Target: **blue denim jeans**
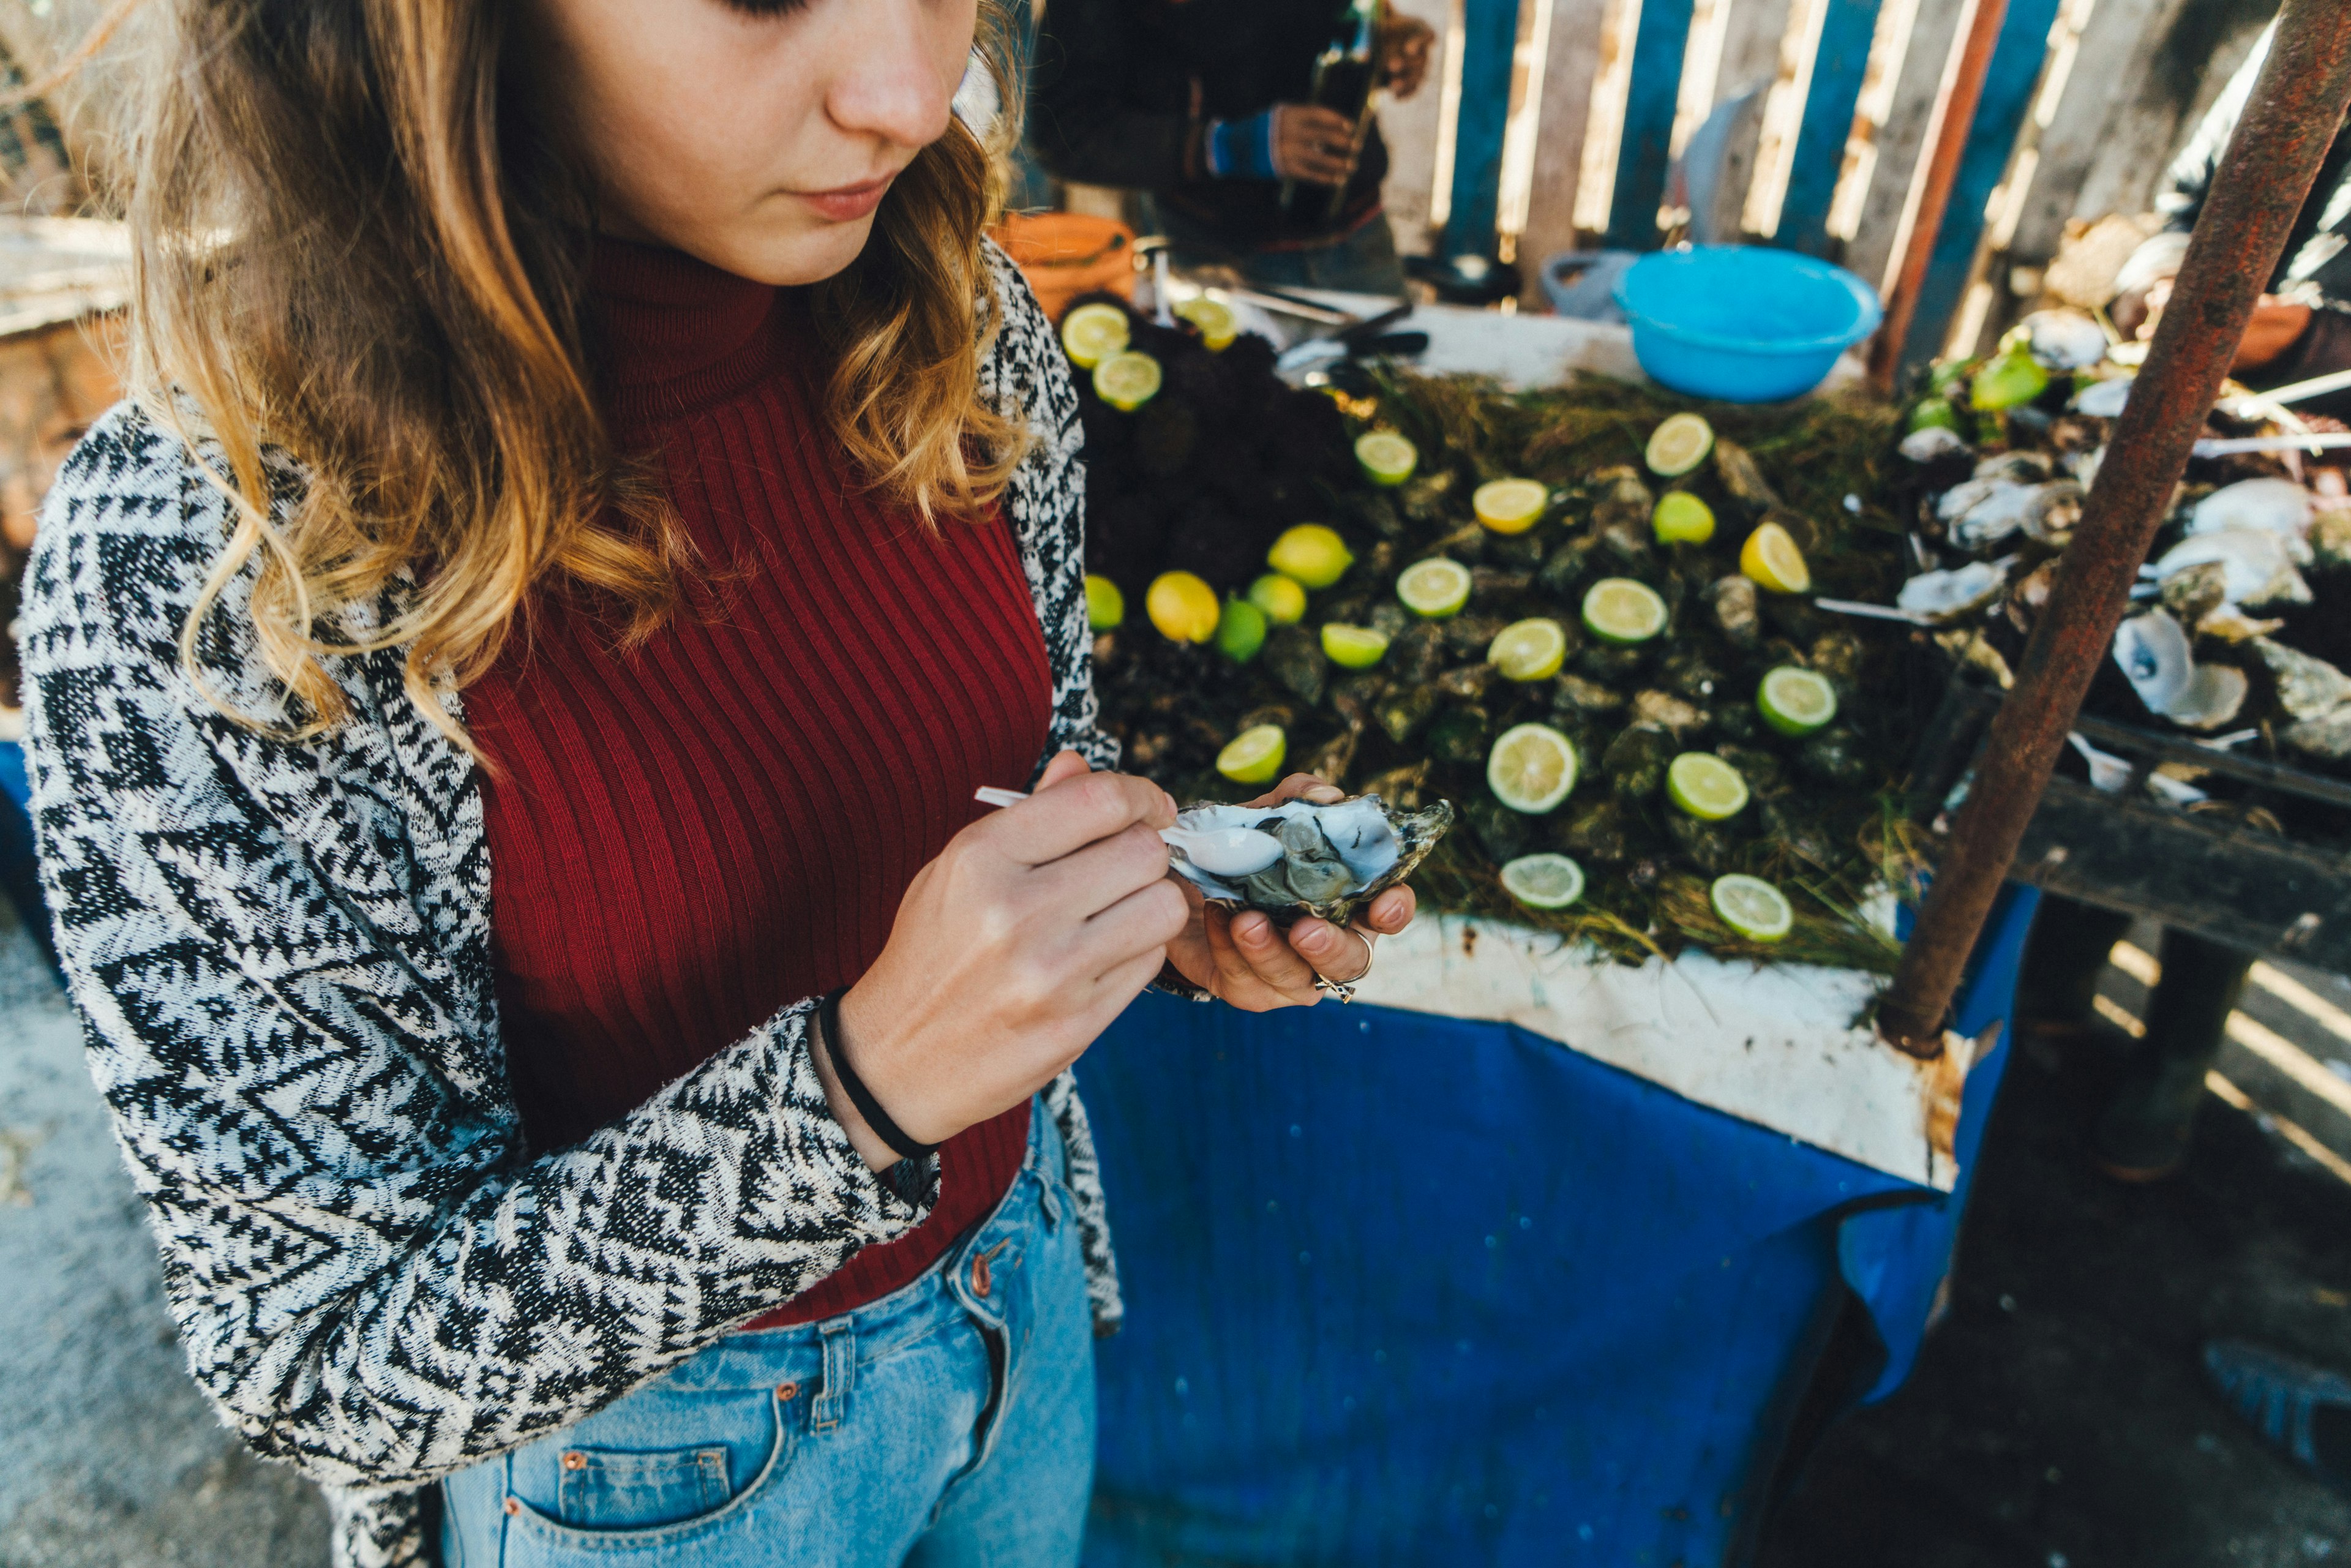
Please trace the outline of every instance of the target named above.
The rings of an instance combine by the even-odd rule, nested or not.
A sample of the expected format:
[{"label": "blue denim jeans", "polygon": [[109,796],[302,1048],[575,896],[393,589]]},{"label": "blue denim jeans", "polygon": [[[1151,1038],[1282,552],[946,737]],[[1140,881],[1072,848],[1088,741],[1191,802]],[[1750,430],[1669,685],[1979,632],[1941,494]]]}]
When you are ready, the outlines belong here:
[{"label": "blue denim jeans", "polygon": [[447,1568],[968,1568],[1076,1564],[1092,1481],[1095,1414],[1092,1329],[1076,1218],[1060,1134],[1040,1102],[1034,1103],[1028,1160],[999,1207],[916,1281],[879,1301],[824,1322],[731,1335],[572,1427],[446,1479],[442,1551]]}]

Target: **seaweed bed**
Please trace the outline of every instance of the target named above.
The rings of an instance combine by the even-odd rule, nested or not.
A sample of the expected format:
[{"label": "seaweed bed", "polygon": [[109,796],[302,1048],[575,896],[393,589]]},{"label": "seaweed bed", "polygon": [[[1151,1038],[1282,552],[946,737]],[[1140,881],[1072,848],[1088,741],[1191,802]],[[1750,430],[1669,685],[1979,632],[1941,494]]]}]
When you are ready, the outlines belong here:
[{"label": "seaweed bed", "polygon": [[[1561,931],[1629,962],[1697,945],[1727,955],[1889,970],[1899,948],[1860,912],[1876,890],[1908,885],[1927,846],[1900,798],[1919,721],[1943,678],[1924,632],[1820,612],[1802,597],[1755,593],[1739,574],[1739,546],[1766,517],[1790,528],[1806,555],[1817,593],[1887,602],[1904,577],[1911,466],[1895,454],[1900,413],[1882,402],[1838,395],[1764,410],[1707,403],[1596,379],[1518,394],[1480,380],[1375,368],[1364,397],[1289,390],[1273,378],[1263,341],[1244,338],[1220,354],[1137,319],[1134,344],[1164,361],[1167,392],[1130,415],[1082,393],[1090,451],[1090,567],[1118,582],[1134,611],[1094,649],[1106,722],[1124,740],[1127,764],[1186,800],[1252,798],[1213,769],[1218,748],[1251,724],[1281,724],[1293,768],[1406,805],[1449,798],[1464,820],[1414,878],[1426,906]],[[1227,594],[1246,589],[1280,529],[1301,519],[1331,523],[1347,540],[1355,563],[1247,664],[1158,634],[1140,613],[1148,582],[1162,569],[1192,570]],[[1581,781],[1557,812],[1528,817],[1501,807],[1484,779],[1491,738],[1528,719],[1555,725],[1577,747]],[[1583,636],[1578,609],[1591,582],[1633,576],[1658,591],[1673,617],[1664,636],[1628,649]],[[1727,823],[1703,824],[1669,804],[1659,783],[1666,759],[1685,749],[1714,749],[1747,779],[1752,803]],[[1804,741],[1780,737],[1760,721],[1753,697],[1764,671],[1789,663],[1818,670],[1840,693],[1837,722]],[[1708,880],[1730,870],[1773,880],[1796,906],[1795,929],[1771,946],[1743,939],[1713,915]],[[1504,624],[1538,615],[1567,628],[1570,656],[1559,677],[1520,685],[1499,677],[1485,651]],[[1589,878],[1583,899],[1558,912],[1523,908],[1499,884],[1500,862],[1540,849],[1574,856]],[[1421,622],[1395,599],[1396,571],[1438,552],[1472,568],[1473,596],[1458,616]],[[1667,414],[1700,409],[1720,436],[1714,455],[1689,476],[1662,482],[1640,465],[1647,435]],[[1552,507],[1530,531],[1505,537],[1479,527],[1468,501],[1477,484],[1512,475],[1552,486]],[[1395,428],[1420,448],[1418,472],[1397,490],[1372,486],[1351,461],[1353,436],[1370,428]],[[1693,490],[1720,519],[1706,545],[1658,545],[1650,524],[1656,494]],[[1395,641],[1369,671],[1336,669],[1322,654],[1315,630],[1329,622],[1379,626]]]}]

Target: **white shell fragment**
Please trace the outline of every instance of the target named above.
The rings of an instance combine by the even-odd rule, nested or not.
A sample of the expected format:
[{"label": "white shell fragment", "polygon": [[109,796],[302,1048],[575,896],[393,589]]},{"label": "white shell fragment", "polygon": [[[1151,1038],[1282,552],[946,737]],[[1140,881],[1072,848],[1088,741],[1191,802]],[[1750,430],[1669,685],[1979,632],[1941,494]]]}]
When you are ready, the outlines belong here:
[{"label": "white shell fragment", "polygon": [[[1171,869],[1216,902],[1266,910],[1284,922],[1309,914],[1343,925],[1363,902],[1408,875],[1452,823],[1451,804],[1441,800],[1417,812],[1392,811],[1374,794],[1328,805],[1292,800],[1270,808],[1199,803],[1178,813],[1176,827],[1182,837],[1171,839]],[[1277,852],[1266,859],[1260,841],[1270,841]],[[1204,846],[1206,856],[1194,855],[1194,843]]]},{"label": "white shell fragment", "polygon": [[2192,536],[2241,528],[2271,532],[2291,539],[2289,552],[2299,564],[2312,559],[2305,539],[2315,514],[2313,497],[2302,485],[2283,477],[2259,477],[2227,486],[2201,498],[2193,508],[2188,528]]},{"label": "white shell fragment", "polygon": [[2084,415],[2108,419],[2118,418],[2125,410],[2136,378],[2131,376],[2118,376],[2093,382],[2078,392],[2073,401],[2074,409]]},{"label": "white shell fragment", "polygon": [[2285,537],[2266,530],[2238,528],[2192,535],[2171,548],[2151,566],[2142,570],[2142,575],[2158,580],[2205,561],[2220,561],[2226,569],[2225,591],[2228,601],[2253,610],[2273,603],[2308,603],[2313,600],[2310,589],[2296,570]]},{"label": "white shell fragment", "polygon": [[2106,356],[2109,341],[2106,332],[2097,321],[2087,315],[2064,310],[2041,310],[2028,315],[2021,324],[2029,335],[2031,350],[2034,357],[2053,369],[2064,371],[2084,370],[2097,364]]},{"label": "white shell fragment", "polygon": [[2328,662],[2257,636],[2249,644],[2273,677],[2280,706],[2295,720],[2313,720],[2323,716],[2351,700],[2351,676]]},{"label": "white shell fragment", "polygon": [[1899,443],[1898,449],[1902,455],[1913,462],[1922,464],[1948,455],[1967,451],[1967,443],[1954,431],[1945,426],[1928,426],[1909,434]]},{"label": "white shell fragment", "polygon": [[1938,619],[1957,618],[1989,603],[1999,595],[2006,576],[2006,563],[1975,562],[1954,570],[1929,571],[1906,580],[1896,598],[1897,608]]}]

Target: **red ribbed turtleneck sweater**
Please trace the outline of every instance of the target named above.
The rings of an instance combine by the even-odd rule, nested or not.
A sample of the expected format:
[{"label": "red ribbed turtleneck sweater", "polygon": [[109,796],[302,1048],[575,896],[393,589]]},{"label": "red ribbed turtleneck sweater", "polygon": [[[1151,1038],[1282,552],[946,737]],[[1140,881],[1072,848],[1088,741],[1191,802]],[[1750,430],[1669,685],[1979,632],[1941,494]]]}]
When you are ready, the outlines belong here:
[{"label": "red ribbed turtleneck sweater", "polygon": [[[493,936],[505,1039],[525,1123],[540,1148],[573,1143],[758,1026],[784,1005],[856,980],[879,955],[912,876],[977,814],[976,786],[1026,784],[1047,741],[1051,674],[1016,543],[1000,517],[932,532],[860,489],[822,424],[804,299],[670,252],[601,241],[592,268],[611,425],[622,449],[652,453],[706,570],[730,576],[714,612],[678,615],[638,652],[618,656],[594,617],[544,601],[493,673],[467,691],[467,723],[495,767],[482,774],[493,877]],[[942,1151],[941,1198],[931,1218],[752,1326],[813,1321],[877,1298],[914,1279],[1002,1197],[1023,1156],[1027,1105],[955,1137]]]}]

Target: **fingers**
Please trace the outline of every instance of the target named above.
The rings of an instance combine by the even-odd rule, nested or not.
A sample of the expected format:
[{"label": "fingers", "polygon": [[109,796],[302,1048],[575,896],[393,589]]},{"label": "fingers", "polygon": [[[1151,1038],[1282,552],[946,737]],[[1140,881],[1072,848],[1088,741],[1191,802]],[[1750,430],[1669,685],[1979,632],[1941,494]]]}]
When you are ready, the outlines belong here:
[{"label": "fingers", "polygon": [[1097,916],[1137,892],[1166,882],[1169,852],[1153,827],[1137,822],[1035,870],[1022,906],[1063,911],[1083,919]]},{"label": "fingers", "polygon": [[[1019,864],[1044,865],[1139,824],[1155,830],[1173,824],[1176,806],[1166,792],[1146,779],[1119,773],[1070,771],[1022,801],[977,822],[971,831],[984,833],[990,846]],[[1058,757],[1048,773],[1062,764]]]},{"label": "fingers", "polygon": [[1345,799],[1343,791],[1311,774],[1298,773],[1288,776],[1270,793],[1245,804],[1244,809],[1263,809],[1274,806],[1293,799],[1303,799],[1315,804],[1332,804]]},{"label": "fingers", "polygon": [[1261,912],[1245,911],[1228,919],[1212,911],[1207,927],[1220,984],[1210,988],[1230,1004],[1254,1010],[1282,1005],[1311,1005],[1318,999],[1311,966]]},{"label": "fingers", "polygon": [[1375,898],[1365,912],[1363,923],[1374,932],[1384,935],[1395,935],[1408,926],[1416,915],[1416,896],[1409,886],[1396,886],[1384,891]]},{"label": "fingers", "polygon": [[1134,892],[1089,918],[1079,935],[1080,946],[1071,960],[1081,973],[1102,973],[1149,954],[1164,958],[1164,948],[1185,931],[1191,915],[1182,892],[1164,877]]},{"label": "fingers", "polygon": [[1092,770],[1082,755],[1073,750],[1064,749],[1056,755],[1048,764],[1037,782],[1034,789],[1042,791],[1070,778],[1083,776]]},{"label": "fingers", "polygon": [[1372,942],[1368,936],[1317,919],[1301,920],[1290,932],[1289,944],[1313,972],[1336,982],[1352,983],[1370,971]]},{"label": "fingers", "polygon": [[1283,129],[1293,129],[1302,136],[1317,141],[1334,141],[1343,144],[1353,139],[1353,124],[1347,117],[1332,109],[1315,105],[1287,106],[1283,117]]}]

